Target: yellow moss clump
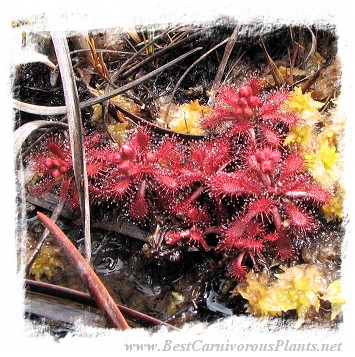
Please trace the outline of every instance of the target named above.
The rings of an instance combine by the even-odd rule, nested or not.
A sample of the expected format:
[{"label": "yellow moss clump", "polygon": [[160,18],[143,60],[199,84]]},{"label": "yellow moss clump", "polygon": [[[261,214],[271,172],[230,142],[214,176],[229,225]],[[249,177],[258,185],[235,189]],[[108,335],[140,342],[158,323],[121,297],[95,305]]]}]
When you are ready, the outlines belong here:
[{"label": "yellow moss clump", "polygon": [[[117,115],[120,121],[117,121],[108,114],[109,122],[107,129],[110,135],[115,142],[120,145],[125,141],[127,133],[129,129],[130,123],[127,119],[121,112],[117,111]],[[118,95],[110,99],[119,105],[123,108],[132,113],[138,116],[142,115],[141,114],[141,107],[137,104],[131,99],[123,95]],[[103,115],[102,110],[102,104],[96,104],[92,106],[93,111],[91,118],[91,122],[97,125],[102,124]],[[103,90],[99,92],[104,93]]]},{"label": "yellow moss clump", "polygon": [[327,220],[341,219],[343,214],[343,201],[345,196],[345,192],[341,185],[342,177],[342,168],[341,155],[338,151],[335,145],[336,141],[335,135],[333,135],[333,130],[330,129],[329,132],[326,130],[318,135],[315,141],[315,149],[303,152],[306,165],[310,172],[318,183],[325,188],[333,192],[333,196],[332,201],[323,207]]},{"label": "yellow moss clump", "polygon": [[248,301],[249,305],[247,311],[258,317],[265,317],[278,316],[287,311],[296,310],[298,317],[298,325],[302,324],[305,320],[307,312],[312,309],[318,312],[320,307],[321,300],[329,300],[332,304],[332,314],[331,319],[333,319],[339,314],[341,307],[345,302],[341,292],[340,282],[336,281],[329,284],[328,276],[323,268],[313,264],[303,264],[283,269],[285,273],[279,274],[275,274],[276,279],[271,279],[267,272],[255,273],[251,271],[246,275],[246,280],[238,284],[236,288],[232,293],[236,294],[240,294]]},{"label": "yellow moss clump", "polygon": [[199,104],[199,100],[195,100],[190,102],[189,104],[183,104],[179,106],[172,106],[166,119],[164,119],[166,115],[166,109],[163,105],[160,110],[161,112],[161,117],[158,121],[158,125],[163,125],[176,132],[197,135],[203,135],[205,132],[203,128],[200,125],[201,120],[205,114],[206,114],[211,110],[207,107]]},{"label": "yellow moss clump", "polygon": [[141,106],[134,102],[135,101],[131,99],[124,95],[120,94],[110,99],[112,101],[116,103],[128,111],[136,115],[140,116],[141,110]]},{"label": "yellow moss clump", "polygon": [[342,306],[346,303],[346,301],[341,288],[341,284],[340,280],[336,280],[329,285],[327,290],[326,293],[322,296],[322,300],[330,301],[331,305],[331,319],[333,320],[341,311]]},{"label": "yellow moss clump", "polygon": [[341,186],[337,185],[335,189],[333,197],[328,204],[323,205],[322,208],[327,222],[333,221],[337,219],[342,219],[343,217],[343,204],[345,195],[345,191]]},{"label": "yellow moss clump", "polygon": [[48,280],[51,280],[53,275],[57,269],[64,269],[64,265],[58,257],[60,250],[58,247],[50,246],[42,246],[34,261],[31,266],[29,273],[34,276],[37,281],[41,280],[42,276],[46,276]]},{"label": "yellow moss clump", "polygon": [[[255,273],[251,271],[246,274],[246,280],[238,285],[237,287],[232,293],[236,295],[240,293],[249,303],[247,311],[255,316],[260,317],[274,316],[282,314],[282,310],[279,306],[277,309],[269,310],[265,310],[263,303],[263,299],[268,296],[269,282],[269,275],[265,272],[259,273]],[[276,300],[280,300],[280,298]]]},{"label": "yellow moss clump", "polygon": [[[344,121],[335,108],[329,111],[326,115],[321,116],[318,110],[323,104],[312,99],[310,92],[303,94],[300,88],[297,88],[291,93],[286,105],[301,117],[301,123],[297,125],[292,126],[286,136],[283,145],[299,151],[304,156],[306,168],[320,185],[334,194],[332,202],[323,206],[323,210],[328,221],[332,220],[341,219],[343,215],[343,208],[344,192],[341,181],[342,171],[342,160],[340,146],[340,140],[343,135],[344,125]],[[334,100],[333,104],[338,104]]]},{"label": "yellow moss clump", "polygon": [[[141,107],[131,99],[127,97],[124,95],[118,95],[110,99],[111,101],[116,103],[123,108],[132,113],[139,116],[141,115]],[[91,117],[91,121],[96,124],[98,124],[102,122],[102,105],[100,104],[96,104],[92,106],[93,112]],[[104,92],[100,90],[100,93],[104,94]]]},{"label": "yellow moss clump", "polygon": [[283,145],[286,146],[294,147],[303,151],[310,151],[312,147],[312,143],[315,136],[314,127],[307,125],[293,125],[290,129],[284,141]]},{"label": "yellow moss clump", "polygon": [[311,93],[307,93],[303,94],[300,87],[296,87],[293,92],[291,92],[285,106],[297,114],[301,119],[301,123],[291,127],[287,135],[283,144],[285,146],[289,146],[299,150],[302,152],[308,152],[313,151],[315,142],[317,137],[317,134],[315,130],[315,125],[322,120],[318,109],[323,106],[323,103],[315,101],[311,98]]},{"label": "yellow moss clump", "polygon": [[107,129],[114,141],[119,144],[123,144],[125,141],[128,130],[129,122],[127,121],[123,123],[117,122],[113,124],[109,124],[107,127]]},{"label": "yellow moss clump", "polygon": [[335,146],[329,146],[329,143],[326,141],[321,143],[318,149],[310,153],[304,154],[305,160],[306,165],[310,170],[317,181],[319,182],[323,181],[323,185],[329,186],[324,181],[324,179],[328,181],[333,175],[332,169],[336,163],[339,157],[339,154],[336,150]]},{"label": "yellow moss clump", "polygon": [[92,106],[93,111],[91,117],[91,121],[93,124],[97,124],[101,123],[102,119],[102,105],[100,104],[96,104]]},{"label": "yellow moss clump", "polygon": [[322,107],[323,103],[313,100],[310,92],[306,93],[302,93],[301,87],[296,87],[293,92],[290,93],[288,100],[286,104],[288,107],[297,113],[303,118],[313,117],[315,120],[314,116],[318,117],[319,113],[318,109]]}]

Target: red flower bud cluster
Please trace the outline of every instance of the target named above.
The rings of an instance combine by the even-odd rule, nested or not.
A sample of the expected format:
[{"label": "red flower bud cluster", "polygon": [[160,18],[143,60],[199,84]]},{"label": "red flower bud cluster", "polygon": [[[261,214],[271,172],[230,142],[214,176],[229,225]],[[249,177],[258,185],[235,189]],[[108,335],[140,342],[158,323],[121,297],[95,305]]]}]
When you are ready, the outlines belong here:
[{"label": "red flower bud cluster", "polygon": [[68,166],[67,163],[59,158],[55,158],[49,157],[45,159],[45,165],[48,170],[53,177],[58,178],[66,174],[68,170]]},{"label": "red flower bud cluster", "polygon": [[255,157],[260,166],[260,170],[264,173],[268,173],[269,174],[273,173],[275,169],[275,165],[280,161],[281,157],[281,152],[279,151],[273,151],[270,147],[266,147],[261,150],[257,150],[255,153]]},{"label": "red flower bud cluster", "polygon": [[235,113],[240,115],[244,114],[245,116],[249,117],[253,116],[255,108],[260,106],[262,103],[261,99],[257,95],[253,95],[253,88],[249,85],[244,85],[239,88],[239,93],[234,97],[225,91],[222,95],[230,98],[235,108]]}]

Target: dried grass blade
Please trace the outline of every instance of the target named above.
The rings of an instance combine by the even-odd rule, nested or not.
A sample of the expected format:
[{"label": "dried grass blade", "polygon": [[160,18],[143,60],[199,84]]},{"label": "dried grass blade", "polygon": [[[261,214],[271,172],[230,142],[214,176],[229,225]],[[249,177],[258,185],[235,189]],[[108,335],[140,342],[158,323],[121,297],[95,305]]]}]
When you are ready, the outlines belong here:
[{"label": "dried grass blade", "polygon": [[115,82],[120,74],[127,68],[130,63],[145,51],[148,47],[152,45],[157,41],[168,33],[173,31],[179,28],[181,26],[178,26],[172,29],[169,29],[165,31],[153,38],[137,52],[127,59],[120,67],[112,76],[111,78],[111,82]]},{"label": "dried grass blade", "polygon": [[140,43],[141,41],[141,40],[137,32],[134,28],[130,28],[126,30],[126,34],[136,43],[136,45]]},{"label": "dried grass blade", "polygon": [[80,207],[84,222],[85,252],[85,257],[89,262],[91,258],[91,245],[90,222],[90,211],[89,200],[88,181],[85,160],[85,151],[83,139],[83,132],[80,105],[71,62],[67,40],[63,34],[53,32],[52,38],[60,70],[61,75],[66,106],[69,129],[69,134],[73,163],[74,175],[80,201]]},{"label": "dried grass blade", "polygon": [[124,108],[120,106],[116,103],[115,102],[111,102],[111,104],[115,106],[114,107],[128,118],[133,122],[138,125],[142,125],[148,127],[154,131],[154,132],[159,133],[163,135],[167,135],[173,137],[178,137],[182,139],[189,140],[196,140],[201,139],[205,137],[204,135],[198,135],[175,132],[169,129],[166,129],[157,125],[156,125],[151,122],[132,113]]},{"label": "dried grass blade", "polygon": [[285,80],[281,73],[276,64],[272,59],[268,52],[264,43],[262,39],[261,38],[261,43],[266,57],[270,67],[271,73],[275,82],[275,83],[277,86],[281,86],[285,84]]},{"label": "dried grass blade", "polygon": [[141,229],[141,228],[132,222],[131,222],[126,219],[114,218],[111,220],[102,219],[92,223],[92,227],[114,232],[116,232],[132,238],[140,240],[144,242],[149,242],[149,237],[150,233]]},{"label": "dried grass blade", "polygon": [[[57,297],[66,299],[94,307],[98,307],[95,301],[89,294],[57,285],[50,284],[38,281],[36,281],[25,279],[26,288],[32,291]],[[126,317],[129,318],[145,322],[148,326],[162,326],[166,327],[169,331],[175,330],[179,330],[179,328],[169,324],[150,316],[135,310],[129,308],[119,304],[118,305],[119,308]]]},{"label": "dried grass blade", "polygon": [[200,30],[191,35],[190,35],[175,43],[164,47],[164,48],[140,62],[135,65],[121,75],[122,78],[126,78],[128,77],[140,68],[160,57],[164,54],[177,48],[199,37],[206,30]]},{"label": "dried grass blade", "polygon": [[49,218],[41,212],[37,212],[37,215],[45,226],[51,233],[63,250],[70,261],[76,268],[81,278],[86,285],[89,292],[103,312],[110,324],[120,329],[128,329],[129,327],[121,312],[113,299],[101,281],[92,269],[89,264],[82,256],[72,243],[58,226]]},{"label": "dried grass blade", "polygon": [[[129,90],[145,82],[163,72],[167,69],[185,59],[191,55],[201,50],[203,47],[197,47],[187,52],[173,60],[165,64],[145,75],[116,89],[97,97],[89,99],[80,103],[80,108],[82,109],[90,107],[95,104],[101,103],[116,96]],[[40,115],[55,115],[64,114],[67,112],[67,108],[64,106],[53,106],[51,107],[29,104],[13,99],[13,106],[14,108],[28,113]]]},{"label": "dried grass blade", "polygon": [[303,62],[301,63],[299,67],[301,67],[305,65],[308,61],[314,54],[316,50],[317,41],[316,37],[313,32],[311,28],[307,26],[307,28],[311,34],[312,41],[311,48],[307,56]]},{"label": "dried grass blade", "polygon": [[227,43],[226,46],[222,59],[217,71],[212,87],[211,91],[215,91],[221,82],[225,69],[231,53],[237,40],[239,31],[239,25],[237,25],[234,30]]},{"label": "dried grass blade", "polygon": [[308,90],[313,84],[316,81],[320,74],[323,68],[321,65],[320,65],[318,70],[313,74],[309,77],[308,77],[307,81],[303,83],[301,87],[302,91],[302,93],[306,93]]},{"label": "dried grass blade", "polygon": [[201,56],[193,63],[190,65],[182,75],[176,84],[169,98],[169,102],[165,116],[165,121],[168,117],[169,113],[172,102],[177,90],[186,76],[197,64],[203,60],[211,53],[224,44],[229,41],[229,37],[216,45]]},{"label": "dried grass blade", "polygon": [[56,115],[66,114],[67,110],[65,106],[43,106],[32,104],[27,103],[14,99],[13,100],[13,107],[18,110],[32,114],[43,116],[47,116]]}]

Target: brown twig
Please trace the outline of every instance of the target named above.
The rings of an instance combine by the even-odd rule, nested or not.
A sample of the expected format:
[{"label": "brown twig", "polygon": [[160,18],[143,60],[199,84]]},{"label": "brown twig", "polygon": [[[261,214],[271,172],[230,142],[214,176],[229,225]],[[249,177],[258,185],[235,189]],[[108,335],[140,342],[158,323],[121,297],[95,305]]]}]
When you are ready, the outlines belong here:
[{"label": "brown twig", "polygon": [[223,80],[222,84],[225,84],[227,81],[229,77],[229,76],[235,67],[236,67],[243,57],[245,53],[245,52],[242,53],[241,49],[238,53],[237,57],[238,57],[237,59],[234,63],[230,68],[226,75],[225,76],[224,80]]},{"label": "brown twig", "polygon": [[294,80],[294,75],[293,75],[296,61],[299,49],[299,45],[297,42],[291,60],[291,57],[289,49],[288,48],[288,53],[290,65],[290,72],[288,76],[287,73],[286,71],[286,80],[287,84],[293,84]]},{"label": "brown twig", "polygon": [[[133,55],[133,53],[131,52],[115,50],[103,49],[97,49],[96,47],[96,52],[99,53],[109,54],[114,55],[125,55],[123,56],[129,55]],[[70,55],[83,54],[85,54],[91,52],[91,49],[87,48],[81,48],[83,49],[78,49],[71,51],[70,50]]]},{"label": "brown twig", "polygon": [[115,142],[115,140],[110,131],[108,127],[109,125],[108,121],[108,117],[109,101],[107,101],[102,104],[102,119],[105,132],[112,142]]},{"label": "brown twig", "polygon": [[85,284],[90,294],[102,310],[109,323],[120,329],[128,329],[129,327],[119,308],[101,281],[87,262],[72,243],[58,226],[48,217],[40,212],[36,212],[41,221],[51,233],[61,247],[68,258],[76,268],[81,278]]}]

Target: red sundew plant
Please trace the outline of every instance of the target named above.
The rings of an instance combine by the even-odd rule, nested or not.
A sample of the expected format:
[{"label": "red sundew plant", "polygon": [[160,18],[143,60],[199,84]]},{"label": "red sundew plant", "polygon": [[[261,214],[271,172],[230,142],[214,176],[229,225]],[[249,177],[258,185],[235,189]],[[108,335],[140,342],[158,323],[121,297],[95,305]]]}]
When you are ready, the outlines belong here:
[{"label": "red sundew plant", "polygon": [[233,221],[223,230],[218,249],[223,250],[232,250],[237,253],[237,258],[230,267],[231,274],[238,279],[242,278],[247,272],[243,263],[249,256],[255,264],[256,258],[260,261],[265,262],[265,258],[262,253],[273,248],[278,258],[283,259],[289,259],[293,257],[292,239],[301,239],[310,234],[314,234],[319,228],[320,224],[316,217],[315,210],[321,205],[330,201],[331,194],[315,183],[311,176],[302,172],[303,166],[303,157],[297,153],[286,154],[282,155],[280,151],[273,151],[269,146],[262,149],[256,149],[247,156],[241,172],[248,174],[243,177],[238,170],[226,176],[220,177],[215,188],[219,190],[221,194],[233,196],[243,196],[247,198],[241,210]]},{"label": "red sundew plant", "polygon": [[261,88],[260,80],[253,78],[250,82],[238,88],[227,86],[221,88],[215,102],[214,108],[212,112],[204,118],[202,125],[207,129],[213,132],[217,132],[225,130],[230,135],[236,136],[244,138],[247,136],[253,141],[257,140],[261,144],[272,147],[279,147],[282,143],[282,137],[291,125],[300,122],[300,118],[284,105],[289,96],[287,90],[279,90],[272,94],[263,94]]},{"label": "red sundew plant", "polygon": [[300,118],[285,106],[288,96],[287,90],[279,90],[270,95],[262,95],[260,82],[254,78],[250,82],[238,88],[232,87],[222,87],[211,114],[206,117],[203,124],[212,131],[224,127],[225,131],[223,135],[228,136],[237,141],[237,147],[243,157],[233,172],[223,172],[211,183],[211,191],[223,197],[242,197],[246,201],[236,213],[234,219],[222,231],[217,250],[224,252],[231,250],[236,257],[229,266],[230,274],[237,279],[243,278],[247,271],[245,263],[249,259],[255,267],[257,260],[265,264],[264,252],[273,251],[273,256],[282,259],[291,259],[295,253],[292,246],[292,239],[299,239],[316,232],[320,225],[316,217],[319,206],[331,200],[331,194],[320,187],[304,169],[303,157],[296,152],[286,153],[281,145],[283,136],[293,124],[300,122]]},{"label": "red sundew plant", "polygon": [[[28,160],[32,169],[36,174],[35,179],[29,184],[29,193],[32,195],[38,195],[46,193],[55,193],[59,195],[60,199],[65,199],[72,207],[79,208],[79,197],[77,191],[74,177],[72,157],[70,147],[68,133],[65,132],[60,134],[56,134],[46,139],[41,146],[36,148],[30,156]],[[84,144],[86,149],[87,161],[87,171],[89,178],[93,178],[97,176],[103,168],[103,164],[98,157],[98,153],[100,149],[101,136],[96,133],[86,135]]]},{"label": "red sundew plant", "polygon": [[156,144],[152,135],[147,131],[139,128],[120,148],[112,147],[103,150],[101,161],[104,162],[103,174],[90,186],[90,190],[93,201],[98,203],[107,202],[125,203],[129,214],[133,219],[140,220],[146,219],[154,201],[161,199],[168,196],[173,197],[180,188],[176,169],[181,165],[182,155],[180,155],[178,146],[174,141],[165,139]]},{"label": "red sundew plant", "polygon": [[[284,89],[268,94],[264,92],[258,79],[253,79],[240,87],[225,86],[220,90],[211,111],[204,119],[202,124],[211,132],[203,140],[187,142],[180,141],[176,138],[160,137],[140,127],[133,131],[125,143],[118,147],[111,144],[101,145],[101,136],[94,133],[86,136],[85,141],[91,205],[116,204],[123,208],[130,219],[143,222],[149,218],[150,224],[164,223],[164,243],[168,246],[183,247],[191,245],[213,253],[227,263],[227,270],[232,277],[238,280],[242,279],[251,267],[258,268],[269,264],[273,259],[287,260],[298,257],[293,242],[311,236],[320,228],[319,207],[331,200],[331,194],[319,186],[305,168],[302,156],[295,151],[288,151],[282,147],[281,143],[290,126],[300,121],[299,117],[286,107],[288,92]],[[61,198],[67,195],[72,202],[78,202],[73,177],[70,151],[66,137],[55,136],[44,143],[30,158],[40,179],[30,189],[30,194],[39,194],[62,186]]]},{"label": "red sundew plant", "polygon": [[[172,214],[181,220],[181,229],[167,234],[165,241],[169,244],[175,244],[181,240],[187,240],[191,244],[201,245],[204,249],[209,250],[209,247],[205,239],[207,234],[214,230],[219,230],[218,226],[211,227],[213,221],[219,225],[223,219],[223,209],[220,198],[212,191],[213,183],[224,171],[229,164],[234,160],[231,151],[229,140],[225,137],[220,137],[193,143],[186,154],[185,163],[176,168],[179,173],[179,182],[185,189],[188,194],[182,194],[172,200],[169,208]],[[218,211],[217,215],[213,212],[213,218],[210,213],[211,211]]]},{"label": "red sundew plant", "polygon": [[66,199],[68,203],[75,207],[79,205],[79,200],[74,181],[72,158],[69,145],[68,136],[64,134],[62,135],[54,135],[53,137],[47,138],[43,144],[30,155],[29,160],[31,164],[31,168],[37,174],[29,186],[29,193],[32,195],[38,195],[50,192],[58,194],[60,199]]}]

